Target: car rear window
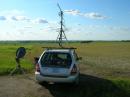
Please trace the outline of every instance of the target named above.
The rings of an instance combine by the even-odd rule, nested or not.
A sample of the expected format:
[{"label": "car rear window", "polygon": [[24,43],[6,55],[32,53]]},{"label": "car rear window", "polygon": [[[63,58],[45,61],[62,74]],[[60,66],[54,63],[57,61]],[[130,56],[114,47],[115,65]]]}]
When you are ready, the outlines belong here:
[{"label": "car rear window", "polygon": [[41,63],[42,67],[56,67],[65,68],[69,68],[72,62],[72,61],[71,57],[69,53],[65,53],[55,52],[48,52],[44,53],[41,59]]}]

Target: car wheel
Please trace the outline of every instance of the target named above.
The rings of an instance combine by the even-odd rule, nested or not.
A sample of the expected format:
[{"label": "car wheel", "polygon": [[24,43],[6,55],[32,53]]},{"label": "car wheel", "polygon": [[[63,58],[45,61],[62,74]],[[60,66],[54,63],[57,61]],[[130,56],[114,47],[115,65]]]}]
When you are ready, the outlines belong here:
[{"label": "car wheel", "polygon": [[40,85],[44,85],[49,84],[47,82],[43,81],[41,82],[36,82]]},{"label": "car wheel", "polygon": [[79,85],[79,77],[78,77],[75,82],[75,85]]},{"label": "car wheel", "polygon": [[78,85],[79,85],[80,80],[79,75],[76,80],[75,80],[73,84],[77,86]]}]

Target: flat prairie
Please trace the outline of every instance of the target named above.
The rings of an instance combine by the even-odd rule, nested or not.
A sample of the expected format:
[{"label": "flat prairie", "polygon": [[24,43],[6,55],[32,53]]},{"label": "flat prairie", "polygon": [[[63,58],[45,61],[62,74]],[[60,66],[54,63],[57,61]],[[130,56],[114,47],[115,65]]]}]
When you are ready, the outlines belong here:
[{"label": "flat prairie", "polygon": [[[39,85],[35,82],[34,73],[34,57],[39,57],[40,55],[44,50],[42,47],[56,47],[59,45],[55,43],[46,43],[42,42],[38,43],[39,42],[32,43],[34,42],[26,43],[15,43],[11,42],[13,43],[0,43],[0,93],[0,97],[54,97],[130,97],[130,42],[103,42],[77,43],[64,43],[65,47],[73,47],[77,48],[76,51],[79,57],[82,57],[82,60],[79,61],[80,71],[80,83],[78,86],[74,86],[70,84],[51,84],[53,85],[47,84]],[[25,75],[21,75],[17,74],[16,75],[12,77],[8,76],[10,72],[14,69],[16,64],[15,61],[15,53],[18,47],[25,47],[26,49],[26,55],[21,60],[21,65],[24,69],[26,73]]]}]

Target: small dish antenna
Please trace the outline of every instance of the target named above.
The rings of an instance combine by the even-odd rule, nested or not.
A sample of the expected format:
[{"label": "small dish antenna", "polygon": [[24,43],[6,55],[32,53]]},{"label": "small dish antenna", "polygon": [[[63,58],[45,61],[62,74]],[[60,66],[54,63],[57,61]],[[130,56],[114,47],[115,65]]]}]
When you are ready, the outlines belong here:
[{"label": "small dish antenna", "polygon": [[60,47],[63,47],[62,42],[63,44],[63,40],[67,40],[67,38],[65,34],[64,28],[65,26],[64,27],[64,23],[63,19],[64,21],[63,15],[64,17],[64,14],[59,4],[57,2],[57,5],[60,11],[59,13],[60,19],[60,29],[57,39]]},{"label": "small dish antenna", "polygon": [[16,68],[15,69],[11,71],[10,75],[12,75],[17,72],[19,72],[23,74],[24,73],[25,73],[23,69],[21,67],[20,62],[20,58],[23,58],[24,57],[26,53],[26,49],[23,47],[19,47],[16,52],[16,59],[15,57],[16,64]]}]

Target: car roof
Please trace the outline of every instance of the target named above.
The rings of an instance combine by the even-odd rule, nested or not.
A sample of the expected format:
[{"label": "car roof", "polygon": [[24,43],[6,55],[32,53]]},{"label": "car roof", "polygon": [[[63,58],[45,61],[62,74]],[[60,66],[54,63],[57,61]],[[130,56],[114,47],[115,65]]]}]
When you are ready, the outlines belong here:
[{"label": "car roof", "polygon": [[44,52],[56,52],[63,53],[67,53],[74,52],[74,50],[72,49],[49,49],[48,51],[48,49]]},{"label": "car roof", "polygon": [[45,52],[53,52],[66,53],[74,53],[76,48],[72,47],[41,47],[45,49],[44,53]]}]

